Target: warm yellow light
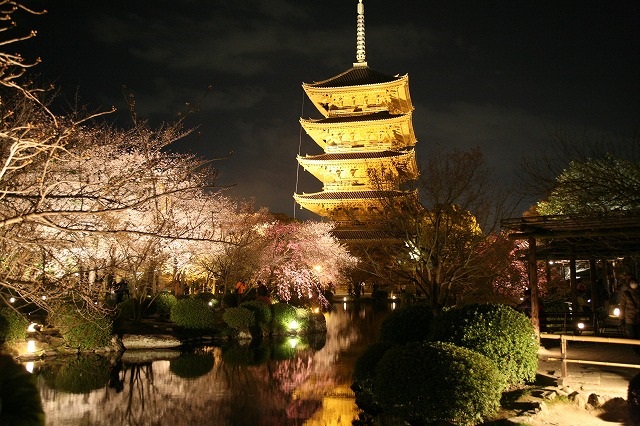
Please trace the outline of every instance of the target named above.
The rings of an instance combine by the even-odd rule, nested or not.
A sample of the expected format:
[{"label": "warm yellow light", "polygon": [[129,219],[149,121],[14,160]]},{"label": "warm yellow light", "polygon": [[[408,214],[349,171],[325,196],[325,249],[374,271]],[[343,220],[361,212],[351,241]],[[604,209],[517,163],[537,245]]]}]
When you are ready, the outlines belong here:
[{"label": "warm yellow light", "polygon": [[322,270],[322,266],[320,265],[316,265],[313,267],[316,272],[320,273]]},{"label": "warm yellow light", "polygon": [[30,332],[34,332],[36,331],[35,327],[37,326],[37,323],[32,323],[28,326],[27,331]]},{"label": "warm yellow light", "polygon": [[34,367],[34,362],[28,362],[25,364],[25,368],[29,373],[33,373]]},{"label": "warm yellow light", "polygon": [[583,329],[585,328],[585,324],[581,322],[577,324],[578,328],[582,330]]},{"label": "warm yellow light", "polygon": [[347,297],[344,297],[343,300],[345,303],[347,301]]},{"label": "warm yellow light", "polygon": [[296,320],[291,320],[288,324],[287,326],[289,330],[294,330],[294,331],[299,329],[300,325],[299,324]]},{"label": "warm yellow light", "polygon": [[27,353],[35,353],[36,351],[36,345],[34,340],[28,340],[27,345]]},{"label": "warm yellow light", "polygon": [[320,312],[320,309],[317,307],[316,306],[313,310],[313,313],[317,313],[316,314]]},{"label": "warm yellow light", "polygon": [[394,302],[392,302],[392,307],[391,305],[393,311],[394,310],[396,309],[396,303]]},{"label": "warm yellow light", "polygon": [[46,295],[44,295],[40,298],[43,300],[46,300],[47,299]]},{"label": "warm yellow light", "polygon": [[292,348],[296,348],[296,347],[299,342],[298,338],[290,338],[288,341],[290,347]]},{"label": "warm yellow light", "polygon": [[620,315],[620,309],[617,307],[615,307],[613,312],[614,316],[619,317]]},{"label": "warm yellow light", "polygon": [[15,303],[16,299],[13,297],[12,296],[9,300],[10,303]]}]

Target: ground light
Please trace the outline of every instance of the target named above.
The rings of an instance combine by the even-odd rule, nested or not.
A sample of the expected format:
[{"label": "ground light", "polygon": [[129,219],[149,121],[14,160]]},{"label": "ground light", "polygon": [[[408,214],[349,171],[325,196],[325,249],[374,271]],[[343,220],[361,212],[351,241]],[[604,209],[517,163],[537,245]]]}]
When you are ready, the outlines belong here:
[{"label": "ground light", "polygon": [[287,324],[287,328],[292,331],[297,331],[300,327],[300,326],[297,320],[292,320]]}]

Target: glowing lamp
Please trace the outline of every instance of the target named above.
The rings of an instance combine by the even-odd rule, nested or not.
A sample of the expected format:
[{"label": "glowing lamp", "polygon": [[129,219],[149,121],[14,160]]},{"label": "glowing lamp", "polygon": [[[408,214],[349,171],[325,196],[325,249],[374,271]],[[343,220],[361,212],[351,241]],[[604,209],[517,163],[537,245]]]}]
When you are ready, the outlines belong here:
[{"label": "glowing lamp", "polygon": [[620,315],[620,309],[617,307],[615,307],[613,312],[614,316],[619,317]]},{"label": "glowing lamp", "polygon": [[293,349],[297,347],[299,341],[298,338],[291,338],[288,340],[289,346]]},{"label": "glowing lamp", "polygon": [[15,303],[16,299],[13,297],[12,296],[9,300],[10,303]]},{"label": "glowing lamp", "polygon": [[298,322],[295,320],[291,320],[287,325],[288,329],[293,331],[298,330],[300,326]]},{"label": "glowing lamp", "polygon": [[577,325],[578,329],[583,330],[585,328],[585,324],[581,322],[580,321]]}]

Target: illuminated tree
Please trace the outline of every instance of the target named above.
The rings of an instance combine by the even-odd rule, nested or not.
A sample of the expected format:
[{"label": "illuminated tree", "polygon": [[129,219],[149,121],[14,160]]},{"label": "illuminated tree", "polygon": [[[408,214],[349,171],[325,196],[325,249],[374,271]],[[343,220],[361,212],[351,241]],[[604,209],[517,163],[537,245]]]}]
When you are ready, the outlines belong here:
[{"label": "illuminated tree", "polygon": [[610,154],[606,154],[603,158],[587,159],[583,161],[571,161],[569,165],[556,179],[555,186],[546,200],[537,203],[537,212],[542,215],[585,214],[605,213],[611,211],[635,210],[640,209],[640,162],[626,159],[617,158]]},{"label": "illuminated tree", "polygon": [[302,300],[317,299],[322,303],[328,303],[322,293],[331,284],[338,285],[345,282],[347,272],[356,265],[356,260],[332,234],[333,224],[307,221],[286,223],[278,222],[266,224],[262,231],[266,242],[260,258],[260,267],[254,275],[255,279],[260,279],[270,288],[274,289],[279,298],[286,301],[296,298]]},{"label": "illuminated tree", "polygon": [[[438,312],[443,306],[455,304],[457,298],[482,281],[486,281],[492,277],[493,269],[489,264],[499,258],[494,252],[499,248],[493,245],[497,240],[493,234],[496,230],[504,198],[497,190],[491,179],[491,174],[485,165],[482,153],[477,148],[469,151],[432,155],[422,169],[417,185],[421,200],[412,205],[399,205],[390,200],[385,200],[389,233],[396,236],[401,243],[384,247],[387,257],[394,260],[383,265],[396,276],[396,280],[412,282],[426,296],[434,311]],[[379,277],[386,271],[376,271]],[[376,268],[376,261],[371,264]]]}]

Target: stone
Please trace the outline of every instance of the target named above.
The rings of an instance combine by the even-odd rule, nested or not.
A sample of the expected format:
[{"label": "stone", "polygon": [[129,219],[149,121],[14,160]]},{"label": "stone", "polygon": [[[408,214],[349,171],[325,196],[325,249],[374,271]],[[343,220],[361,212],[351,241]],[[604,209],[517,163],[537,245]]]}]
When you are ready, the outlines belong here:
[{"label": "stone", "polygon": [[133,349],[155,349],[172,348],[181,346],[182,342],[174,336],[166,335],[147,335],[125,334],[122,338],[121,342],[124,348],[128,350]]}]

